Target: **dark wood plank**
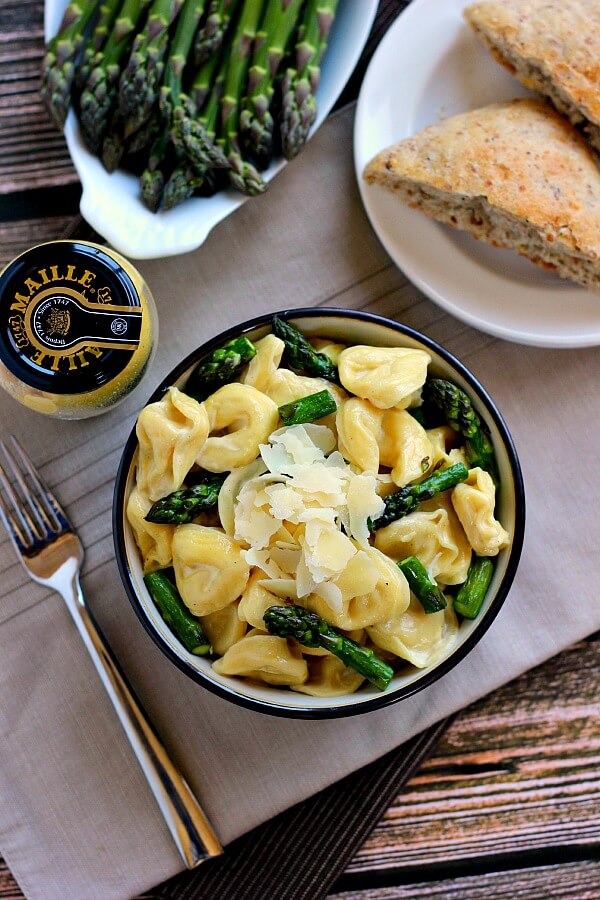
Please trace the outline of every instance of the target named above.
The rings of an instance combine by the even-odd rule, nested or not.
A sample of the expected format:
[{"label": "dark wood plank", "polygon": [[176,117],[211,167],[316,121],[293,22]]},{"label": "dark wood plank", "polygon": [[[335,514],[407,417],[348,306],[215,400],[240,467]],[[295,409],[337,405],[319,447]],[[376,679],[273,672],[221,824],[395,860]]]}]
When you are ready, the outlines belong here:
[{"label": "dark wood plank", "polygon": [[600,895],[600,868],[597,862],[588,861],[561,865],[487,873],[482,875],[462,877],[451,880],[422,882],[356,891],[352,890],[330,895],[329,900],[413,900],[426,897],[432,900],[514,900],[518,897],[522,900],[549,900],[555,898],[562,900],[596,900]]},{"label": "dark wood plank", "polygon": [[466,709],[445,735],[435,752],[392,805],[348,869],[348,874],[390,868],[397,872],[435,866],[446,867],[484,858],[489,868],[508,854],[553,852],[553,848],[586,848],[591,857],[600,843],[600,789],[599,642],[591,641],[575,646]]}]

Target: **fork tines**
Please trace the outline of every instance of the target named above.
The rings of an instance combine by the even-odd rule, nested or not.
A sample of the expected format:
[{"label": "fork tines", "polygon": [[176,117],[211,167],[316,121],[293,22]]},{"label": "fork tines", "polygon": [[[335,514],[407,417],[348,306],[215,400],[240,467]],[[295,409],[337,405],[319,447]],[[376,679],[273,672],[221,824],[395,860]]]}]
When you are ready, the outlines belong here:
[{"label": "fork tines", "polygon": [[53,495],[41,479],[28,456],[15,437],[10,435],[10,447],[0,439],[0,446],[5,462],[5,466],[0,465],[0,514],[9,533],[18,546],[19,551],[23,552],[49,542],[71,528],[64,512]]}]

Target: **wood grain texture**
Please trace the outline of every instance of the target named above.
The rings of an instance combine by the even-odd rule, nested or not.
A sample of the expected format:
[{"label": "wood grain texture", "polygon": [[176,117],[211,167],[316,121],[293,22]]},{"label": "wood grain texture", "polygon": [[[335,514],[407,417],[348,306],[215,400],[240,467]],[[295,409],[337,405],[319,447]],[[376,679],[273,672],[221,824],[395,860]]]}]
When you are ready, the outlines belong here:
[{"label": "wood grain texture", "polygon": [[598,883],[600,879],[600,869],[597,862],[586,862],[489,873],[481,876],[461,877],[446,881],[429,881],[356,891],[352,890],[330,895],[328,900],[413,900],[425,897],[435,900],[514,900],[518,898],[529,898],[533,900],[549,900],[553,898],[564,900],[595,900],[598,896]]}]

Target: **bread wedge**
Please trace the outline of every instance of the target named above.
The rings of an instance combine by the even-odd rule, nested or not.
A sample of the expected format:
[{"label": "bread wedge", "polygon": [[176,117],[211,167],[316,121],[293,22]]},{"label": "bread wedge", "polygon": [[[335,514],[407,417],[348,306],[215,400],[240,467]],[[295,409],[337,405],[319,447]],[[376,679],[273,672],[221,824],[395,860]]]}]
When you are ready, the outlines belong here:
[{"label": "bread wedge", "polygon": [[453,226],[495,246],[514,249],[534,263],[587,286],[600,290],[600,172],[594,155],[579,133],[547,104],[539,99],[519,99],[495,104],[446,119],[379,153],[364,169],[364,178],[391,191],[403,202],[441,222]]},{"label": "bread wedge", "polygon": [[574,125],[581,128],[592,145],[600,152],[600,0],[493,0],[469,5],[464,12],[466,20],[495,57],[500,62],[527,87],[544,95],[551,101],[557,110],[567,116]]}]

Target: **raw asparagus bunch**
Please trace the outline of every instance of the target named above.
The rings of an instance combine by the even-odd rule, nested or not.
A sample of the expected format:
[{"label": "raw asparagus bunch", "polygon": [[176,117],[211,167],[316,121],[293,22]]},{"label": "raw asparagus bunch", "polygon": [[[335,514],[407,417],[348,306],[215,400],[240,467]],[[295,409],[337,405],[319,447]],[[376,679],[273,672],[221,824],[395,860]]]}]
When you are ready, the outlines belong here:
[{"label": "raw asparagus bunch", "polygon": [[92,26],[98,11],[98,3],[93,0],[73,0],[67,8],[57,35],[48,44],[42,66],[42,76],[41,95],[56,126],[62,131],[71,102],[71,92],[74,81],[77,64],[80,56],[83,51],[87,33]]},{"label": "raw asparagus bunch", "polygon": [[299,32],[300,39],[295,48],[296,58],[296,65],[287,69],[283,82],[281,137],[283,153],[287,159],[292,159],[299,153],[305,143],[310,129],[316,118],[317,108],[315,93],[319,82],[321,62],[327,46],[328,34],[334,19],[338,0],[308,0]]},{"label": "raw asparagus bunch", "polygon": [[263,192],[266,186],[257,169],[243,157],[239,139],[239,122],[245,82],[250,62],[250,56],[264,5],[264,0],[244,0],[230,46],[228,56],[223,95],[221,102],[221,129],[218,143],[230,165],[229,178],[234,187],[246,194],[253,195]]},{"label": "raw asparagus bunch", "polygon": [[92,152],[99,153],[111,121],[111,116],[117,105],[119,79],[122,62],[130,50],[136,27],[147,5],[148,0],[125,0],[104,47],[95,57],[92,70],[80,98],[80,120],[84,138]]},{"label": "raw asparagus bunch", "polygon": [[337,367],[325,354],[317,352],[299,330],[288,322],[274,315],[272,322],[272,332],[285,343],[285,358],[287,363],[291,368],[309,375],[323,378],[337,384],[340,384]]},{"label": "raw asparagus bunch", "polygon": [[212,0],[208,9],[208,14],[205,20],[198,29],[194,45],[194,54],[196,65],[201,65],[215,55],[221,47],[231,18],[235,13],[240,0]]},{"label": "raw asparagus bunch", "polygon": [[274,82],[291,37],[295,29],[304,0],[268,0],[257,37],[248,79],[247,91],[240,117],[240,133],[244,147],[259,168],[264,169],[268,167],[273,154],[273,142],[274,120],[270,109],[274,91]]},{"label": "raw asparagus bunch", "polygon": [[136,35],[129,59],[121,75],[119,86],[119,108],[124,121],[123,131],[126,138],[137,131],[147,120],[158,97],[164,66],[164,57],[167,49],[169,27],[179,13],[183,0],[154,0],[150,8],[144,28]]},{"label": "raw asparagus bunch", "polygon": [[146,520],[153,523],[178,525],[191,522],[202,512],[208,509],[214,508],[217,503],[220,489],[228,473],[222,474],[203,473],[201,479],[191,487],[180,489],[156,501],[145,516]]},{"label": "raw asparagus bunch", "polygon": [[450,426],[466,438],[465,453],[468,462],[471,467],[480,467],[489,472],[497,486],[498,476],[493,445],[478,415],[475,411],[468,395],[451,382],[443,379],[430,379],[426,382],[424,393],[426,398],[436,405],[444,414]]},{"label": "raw asparagus bunch", "polygon": [[144,581],[163,619],[186,649],[194,655],[207,655],[211,653],[212,649],[210,642],[204,633],[201,624],[188,610],[182,600],[175,586],[168,576],[168,570],[160,570],[144,575]]},{"label": "raw asparagus bunch", "polygon": [[74,83],[76,94],[80,95],[86,85],[92,70],[96,55],[104,46],[111,31],[123,0],[105,0],[100,5],[97,17],[89,40],[85,45],[81,58],[76,68]]},{"label": "raw asparagus bunch", "polygon": [[407,515],[418,507],[420,503],[431,498],[437,494],[449,489],[466,480],[468,476],[468,469],[462,464],[458,464],[439,470],[421,482],[407,485],[384,499],[385,508],[381,515],[375,521],[368,519],[369,530],[372,532],[386,526],[392,522]]},{"label": "raw asparagus bunch", "polygon": [[339,658],[345,664],[361,674],[381,690],[386,690],[393,676],[393,669],[371,650],[360,645],[331,627],[327,622],[311,612],[297,605],[271,606],[265,613],[263,619],[269,632],[285,638],[292,638],[304,646],[311,648],[324,648]]}]

